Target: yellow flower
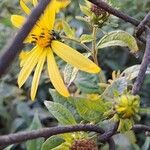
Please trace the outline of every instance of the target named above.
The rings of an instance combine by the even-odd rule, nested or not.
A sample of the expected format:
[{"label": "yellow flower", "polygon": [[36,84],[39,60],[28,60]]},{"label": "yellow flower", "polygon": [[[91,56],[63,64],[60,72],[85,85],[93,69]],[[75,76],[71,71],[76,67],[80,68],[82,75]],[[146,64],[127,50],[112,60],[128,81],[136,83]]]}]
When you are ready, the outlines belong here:
[{"label": "yellow flower", "polygon": [[100,100],[100,96],[97,94],[87,94],[87,99],[91,100],[92,101],[99,101]]},{"label": "yellow flower", "polygon": [[[31,43],[35,45],[33,49],[31,51],[25,52],[23,51],[20,55],[21,60],[20,65],[22,68],[19,74],[18,79],[18,84],[20,88],[25,82],[31,73],[34,69],[35,68],[32,84],[31,89],[31,99],[34,100],[36,95],[37,90],[40,77],[45,61],[47,61],[47,67],[49,76],[51,81],[53,85],[60,94],[68,98],[69,94],[69,93],[64,83],[59,71],[54,57],[54,53],[68,63],[78,68],[83,71],[91,73],[98,73],[100,70],[100,68],[90,60],[85,57],[75,50],[68,46],[63,43],[60,42],[56,39],[55,38],[53,29],[56,11],[57,13],[61,7],[62,8],[67,5],[69,1],[63,0],[52,0],[52,1],[47,7],[45,11],[34,27],[29,35],[25,41],[26,42]],[[11,20],[14,26],[20,28],[26,19],[25,17],[17,15],[12,15]],[[29,8],[23,0],[20,0],[20,3],[23,10],[28,14],[31,12]],[[33,0],[32,2],[35,7],[37,4],[37,0]]]},{"label": "yellow flower", "polygon": [[139,96],[129,95],[131,94],[126,94],[125,96],[125,94],[121,96],[116,99],[116,104],[115,108],[117,113],[118,113],[120,117],[124,118],[128,118],[132,117],[138,113],[140,105],[139,98]]}]

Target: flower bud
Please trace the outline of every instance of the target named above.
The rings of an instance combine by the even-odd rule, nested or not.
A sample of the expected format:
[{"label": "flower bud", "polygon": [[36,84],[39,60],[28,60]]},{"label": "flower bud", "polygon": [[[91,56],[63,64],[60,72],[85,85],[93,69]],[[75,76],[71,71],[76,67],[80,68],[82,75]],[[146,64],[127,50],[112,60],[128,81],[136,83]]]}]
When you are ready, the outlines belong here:
[{"label": "flower bud", "polygon": [[75,140],[70,149],[71,150],[98,150],[98,148],[95,141],[90,139],[84,139],[80,140]]},{"label": "flower bud", "polygon": [[130,118],[134,116],[138,113],[140,105],[140,100],[139,96],[136,95],[136,96],[129,94],[124,94],[122,95],[115,100],[116,102],[115,109],[120,118]]}]

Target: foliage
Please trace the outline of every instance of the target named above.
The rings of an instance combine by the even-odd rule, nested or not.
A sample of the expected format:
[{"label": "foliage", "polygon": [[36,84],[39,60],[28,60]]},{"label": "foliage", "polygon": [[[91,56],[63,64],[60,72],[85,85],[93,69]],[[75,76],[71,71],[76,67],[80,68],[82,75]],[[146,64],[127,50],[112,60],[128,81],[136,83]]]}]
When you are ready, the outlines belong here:
[{"label": "foliage", "polygon": [[[98,17],[93,8],[91,10],[92,5],[86,1],[77,0],[72,2],[69,6],[58,14],[57,17],[55,29],[58,33],[59,39],[72,47],[76,48],[80,52],[86,57],[91,59],[96,63],[100,65],[103,70],[97,74],[91,74],[83,72],[73,67],[69,64],[64,63],[60,58],[56,57],[59,66],[63,75],[65,83],[72,95],[67,99],[54,90],[52,85],[49,81],[45,68],[43,72],[40,83],[37,97],[35,102],[30,101],[29,93],[30,89],[30,83],[33,77],[30,77],[28,81],[21,90],[17,85],[17,75],[19,71],[18,59],[16,59],[10,70],[0,81],[0,133],[4,134],[26,130],[30,130],[53,126],[62,125],[71,125],[89,123],[96,124],[102,126],[108,127],[116,121],[119,121],[119,126],[118,131],[121,132],[113,137],[119,150],[123,148],[127,149],[139,149],[148,150],[150,146],[150,141],[149,137],[135,135],[133,132],[129,131],[135,122],[142,123],[150,125],[149,119],[150,93],[149,95],[150,81],[149,75],[150,71],[148,67],[147,74],[142,90],[139,94],[138,101],[134,106],[138,106],[137,110],[130,114],[130,116],[120,113],[118,107],[127,107],[121,100],[122,95],[130,95],[128,99],[132,101],[131,88],[135,79],[138,75],[141,59],[143,54],[144,46],[138,43],[132,35],[134,31],[133,26],[120,20],[117,18],[103,11],[99,11],[98,13],[102,13]],[[77,132],[75,133],[68,133],[50,137],[46,140],[42,139],[34,140],[21,144],[13,145],[7,148],[13,150],[29,150],[36,149],[48,150],[69,149],[75,140],[90,139],[94,140],[101,149],[107,149],[107,145],[97,143],[97,135],[83,132]],[[6,42],[10,42],[13,38],[16,32],[11,23],[10,20],[11,15],[17,12],[21,13],[18,0],[10,1],[11,0],[0,1],[0,48],[1,52],[5,48]],[[139,1],[135,0],[120,1],[116,0],[109,0],[109,4],[118,9],[127,13],[133,17],[141,20],[145,15],[149,9],[150,3],[148,0]],[[28,49],[30,45],[24,48]]]}]

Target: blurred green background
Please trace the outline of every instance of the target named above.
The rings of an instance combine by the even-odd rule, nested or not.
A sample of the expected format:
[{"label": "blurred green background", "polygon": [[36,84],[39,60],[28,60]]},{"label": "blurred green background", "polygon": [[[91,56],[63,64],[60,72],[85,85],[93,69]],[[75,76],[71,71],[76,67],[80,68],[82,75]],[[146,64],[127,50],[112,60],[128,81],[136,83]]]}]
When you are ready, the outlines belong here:
[{"label": "blurred green background", "polygon": [[[29,127],[32,121],[34,115],[37,110],[39,115],[42,125],[48,127],[56,125],[56,121],[47,111],[43,104],[43,100],[52,100],[48,89],[52,87],[47,78],[47,76],[43,73],[40,83],[37,96],[37,100],[34,102],[30,101],[30,89],[31,77],[25,85],[20,90],[17,85],[17,75],[19,71],[19,62],[17,57],[15,62],[11,65],[7,73],[0,80],[0,135],[18,131],[25,130]],[[107,79],[111,78],[111,74],[113,70],[119,70],[123,71],[127,67],[140,63],[143,55],[145,46],[139,42],[139,46],[142,51],[136,56],[132,54],[125,48],[118,47],[112,48],[108,48],[104,49],[99,52],[98,57],[99,63],[106,75]],[[21,14],[22,12],[19,6],[19,0],[0,0],[0,52],[3,52],[4,49],[8,47],[10,42],[14,37],[16,33],[17,29],[13,27],[10,21],[11,14]],[[150,0],[111,0],[114,6],[124,12],[141,21],[143,18],[150,9]],[[83,15],[79,8],[79,2],[83,4],[83,0],[72,0],[70,6],[59,15],[62,17],[66,17],[67,20],[69,20],[70,25],[76,29],[76,33],[78,36],[84,33],[90,32],[87,25],[81,21],[75,19],[75,16]],[[134,35],[135,28],[134,26],[119,19],[115,17],[111,17],[111,20],[101,29],[106,32],[119,29],[124,30]],[[150,107],[150,91],[149,93],[150,85],[150,78],[147,74],[144,84],[140,93],[142,100],[141,105],[145,107]],[[150,125],[149,116],[150,112],[147,112],[147,115],[142,115],[141,123],[145,124]],[[141,144],[144,142],[145,138],[144,133],[137,137],[139,138],[138,143]],[[21,150],[26,149],[24,144],[20,145],[16,145],[13,149],[17,150]],[[81,46],[77,49],[82,51]],[[135,147],[131,149],[136,149]]]}]

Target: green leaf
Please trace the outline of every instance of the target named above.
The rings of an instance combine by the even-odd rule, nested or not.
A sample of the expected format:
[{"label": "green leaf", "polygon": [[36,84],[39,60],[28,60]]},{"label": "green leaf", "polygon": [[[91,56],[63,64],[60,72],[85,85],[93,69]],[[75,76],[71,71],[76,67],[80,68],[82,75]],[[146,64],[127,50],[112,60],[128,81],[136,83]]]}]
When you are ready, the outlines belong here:
[{"label": "green leaf", "polygon": [[142,150],[149,150],[150,146],[150,137],[146,137],[145,143],[144,144],[141,149]]},{"label": "green leaf", "polygon": [[124,134],[128,139],[130,142],[130,143],[135,144],[136,142],[136,137],[134,131],[131,130],[124,133]]},{"label": "green leaf", "polygon": [[54,101],[54,102],[62,104],[64,107],[69,108],[71,107],[71,111],[73,108],[72,108],[74,104],[74,99],[71,98],[73,97],[67,97],[69,98],[64,97],[58,93],[55,89],[51,89],[49,90],[52,97]]},{"label": "green leaf", "polygon": [[71,29],[70,25],[65,21],[63,19],[62,23],[63,25],[63,29],[65,33],[68,37],[74,37],[75,33],[74,33],[73,29]]},{"label": "green leaf", "polygon": [[68,63],[65,67],[64,72],[63,70],[64,74],[64,80],[65,82],[68,86],[73,82],[77,75],[78,71],[78,69],[74,67],[73,67],[69,64]]},{"label": "green leaf", "polygon": [[83,21],[87,23],[89,23],[89,20],[87,18],[79,16],[74,17],[78,20]]},{"label": "green leaf", "polygon": [[92,13],[91,12],[89,8],[85,6],[81,5],[80,4],[80,9],[84,15],[85,14],[87,16],[91,16]]},{"label": "green leaf", "polygon": [[77,120],[79,120],[80,122],[81,118],[78,114],[76,109],[75,108],[74,99],[71,97],[68,98],[64,97],[57,92],[56,90],[52,89],[50,89],[50,93],[52,97],[54,102],[59,103],[61,104],[69,110],[73,115],[76,119]]},{"label": "green leaf", "polygon": [[76,85],[82,92],[87,93],[100,93],[100,89],[99,84],[98,86],[99,80],[98,75],[86,73],[85,72],[82,72],[78,73],[76,80],[75,78],[75,83]]},{"label": "green leaf", "polygon": [[75,99],[75,102],[77,110],[80,115],[84,120],[98,122],[103,118],[103,114],[107,109],[105,103],[101,100],[100,99],[95,101],[93,99],[93,101],[88,99],[78,98],[79,99]]},{"label": "green leaf", "polygon": [[[45,139],[41,138],[39,139],[28,141],[26,143],[27,150],[40,150],[42,145],[44,141],[44,140]],[[37,112],[36,112],[32,122],[30,126],[29,131],[32,131],[33,130],[42,128],[42,126],[39,119],[38,114]]]},{"label": "green leaf", "polygon": [[[121,75],[125,77],[129,80],[131,80],[135,79],[138,75],[141,65],[135,65],[133,66],[132,66],[124,70],[121,74]],[[150,74],[150,68],[149,66],[146,72],[146,74]]]},{"label": "green leaf", "polygon": [[53,150],[70,150],[69,144],[68,146],[67,143],[63,143],[57,147],[52,149]]},{"label": "green leaf", "polygon": [[11,145],[9,146],[2,150],[11,150],[12,149],[14,145]]},{"label": "green leaf", "polygon": [[145,107],[147,108],[140,108],[139,113],[142,115],[148,115],[149,117],[150,113],[150,107]]},{"label": "green leaf", "polygon": [[41,150],[50,150],[58,146],[64,142],[65,142],[64,139],[63,139],[58,136],[53,136],[49,138],[43,143],[42,148]]},{"label": "green leaf", "polygon": [[45,105],[48,109],[51,114],[57,119],[60,124],[65,125],[72,125],[76,124],[76,122],[73,116],[69,110],[62,105],[58,103],[54,102],[46,101],[44,103]]},{"label": "green leaf", "polygon": [[125,77],[122,77],[116,80],[110,85],[107,87],[101,96],[106,100],[111,101],[113,99],[115,91],[116,92],[120,94],[124,94],[123,93],[127,88],[127,81]]},{"label": "green leaf", "polygon": [[123,133],[127,131],[131,130],[132,127],[134,123],[133,120],[129,119],[120,119],[120,120],[118,128],[118,132],[119,130],[122,134]]},{"label": "green leaf", "polygon": [[84,34],[80,37],[80,42],[82,43],[86,43],[94,41],[93,40],[93,36],[92,35]]},{"label": "green leaf", "polygon": [[136,40],[133,36],[128,33],[124,31],[119,30],[117,31],[113,31],[107,34],[102,38],[100,40],[98,43],[98,47],[99,49],[108,47],[113,46],[117,46],[128,47],[131,51],[132,52],[134,53],[138,51],[138,48]]}]

